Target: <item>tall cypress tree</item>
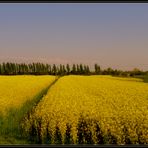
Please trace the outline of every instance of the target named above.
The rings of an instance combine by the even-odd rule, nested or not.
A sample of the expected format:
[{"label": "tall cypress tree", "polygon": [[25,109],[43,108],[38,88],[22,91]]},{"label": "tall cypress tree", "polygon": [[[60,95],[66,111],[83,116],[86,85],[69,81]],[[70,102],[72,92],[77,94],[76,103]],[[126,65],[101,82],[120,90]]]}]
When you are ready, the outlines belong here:
[{"label": "tall cypress tree", "polygon": [[18,74],[18,65],[19,64],[15,63],[15,74]]},{"label": "tall cypress tree", "polygon": [[88,65],[86,66],[87,70],[87,74],[90,74],[90,69]]},{"label": "tall cypress tree", "polygon": [[25,63],[25,71],[27,75],[28,73],[28,69],[29,71],[28,67],[27,63],[26,65]]},{"label": "tall cypress tree", "polygon": [[54,63],[52,69],[52,74],[55,75],[57,75],[57,71],[56,66]]},{"label": "tall cypress tree", "polygon": [[56,67],[57,75],[59,75],[60,69],[58,65]]},{"label": "tall cypress tree", "polygon": [[77,64],[76,73],[79,74],[80,74],[80,69],[79,64]]},{"label": "tall cypress tree", "polygon": [[70,72],[70,67],[68,63],[66,66],[67,73],[69,76]]},{"label": "tall cypress tree", "polygon": [[81,63],[79,67],[80,73],[80,74],[84,74],[84,69],[82,64]]},{"label": "tall cypress tree", "polygon": [[66,73],[66,69],[64,64],[63,66],[63,75],[67,74]]},{"label": "tall cypress tree", "polygon": [[15,64],[13,63],[11,63],[12,73],[14,75],[16,74],[15,70],[16,72],[15,68]]},{"label": "tall cypress tree", "polygon": [[41,65],[41,73],[42,75],[45,74],[45,70],[43,62]]},{"label": "tall cypress tree", "polygon": [[1,72],[2,76],[4,73],[3,68],[3,64],[1,64]]},{"label": "tall cypress tree", "polygon": [[87,74],[87,67],[88,66],[84,65],[84,69],[83,74]]},{"label": "tall cypress tree", "polygon": [[9,62],[7,62],[6,65],[6,74],[9,75],[11,74],[11,67]]},{"label": "tall cypress tree", "polygon": [[2,74],[2,67],[0,63],[0,74]]},{"label": "tall cypress tree", "polygon": [[48,74],[49,65],[47,63],[45,67],[46,70],[46,74]]},{"label": "tall cypress tree", "polygon": [[94,65],[95,69],[95,74],[100,74],[101,70],[99,65],[97,64]]},{"label": "tall cypress tree", "polygon": [[59,75],[62,75],[63,73],[63,67],[60,63],[59,70]]},{"label": "tall cypress tree", "polygon": [[36,72],[36,67],[35,63],[32,64],[33,71],[34,75]]},{"label": "tall cypress tree", "polygon": [[21,69],[21,73],[23,76],[24,72],[24,64],[22,63],[20,65]]},{"label": "tall cypress tree", "polygon": [[4,62],[3,65],[3,74],[7,74],[6,64]]},{"label": "tall cypress tree", "polygon": [[76,74],[76,66],[77,65],[73,64],[71,73],[74,74]]},{"label": "tall cypress tree", "polygon": [[48,63],[47,73],[50,75],[51,67]]}]

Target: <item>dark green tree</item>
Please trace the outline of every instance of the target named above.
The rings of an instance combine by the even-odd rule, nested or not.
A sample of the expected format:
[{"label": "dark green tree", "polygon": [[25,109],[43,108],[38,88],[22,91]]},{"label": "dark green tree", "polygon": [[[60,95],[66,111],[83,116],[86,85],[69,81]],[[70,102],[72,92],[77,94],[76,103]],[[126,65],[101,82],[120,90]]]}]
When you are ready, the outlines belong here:
[{"label": "dark green tree", "polygon": [[80,73],[78,74],[84,74],[84,69],[82,64],[81,63],[79,67]]},{"label": "dark green tree", "polygon": [[99,65],[97,64],[94,65],[95,70],[95,74],[100,74],[101,73],[101,69]]},{"label": "dark green tree", "polygon": [[113,69],[109,67],[110,68],[106,68],[108,69],[106,70],[108,75],[112,75],[113,73]]},{"label": "dark green tree", "polygon": [[90,74],[90,69],[88,65],[86,66],[87,74]]},{"label": "dark green tree", "polygon": [[60,63],[59,74],[59,75],[63,75],[63,67]]},{"label": "dark green tree", "polygon": [[77,64],[76,73],[76,74],[80,74],[80,68],[79,64]]},{"label": "dark green tree", "polygon": [[71,73],[74,74],[76,74],[76,66],[77,65],[73,64]]},{"label": "dark green tree", "polygon": [[68,63],[66,66],[66,70],[68,75],[70,74],[70,67]]},{"label": "dark green tree", "polygon": [[2,67],[0,63],[0,76],[2,73]]},{"label": "dark green tree", "polygon": [[52,70],[52,74],[55,75],[57,75],[57,69],[55,64],[53,64]]},{"label": "dark green tree", "polygon": [[67,74],[66,73],[66,69],[64,64],[63,66],[63,75]]}]

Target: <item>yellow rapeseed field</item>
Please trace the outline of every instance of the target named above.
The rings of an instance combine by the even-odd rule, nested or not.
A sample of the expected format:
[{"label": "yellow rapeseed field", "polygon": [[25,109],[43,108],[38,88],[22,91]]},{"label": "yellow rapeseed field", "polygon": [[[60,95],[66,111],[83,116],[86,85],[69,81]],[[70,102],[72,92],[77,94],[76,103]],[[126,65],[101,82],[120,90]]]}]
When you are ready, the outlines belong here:
[{"label": "yellow rapeseed field", "polygon": [[30,76],[24,75],[26,76],[0,76],[0,115],[4,117],[11,108],[18,108],[22,106],[27,100],[31,99],[37,95],[37,94],[48,86],[55,80],[55,77],[53,76]]},{"label": "yellow rapeseed field", "polygon": [[139,79],[133,78],[121,78],[109,76],[64,76],[58,80],[56,84],[51,87],[50,91],[43,98],[31,114],[24,119],[22,126],[27,134],[33,136],[34,131],[37,131],[36,134],[39,142],[44,143],[49,142],[54,144],[58,141],[62,143],[97,143],[104,144],[108,143],[123,144],[137,144],[141,143],[145,144],[148,143],[148,84],[143,82]]}]

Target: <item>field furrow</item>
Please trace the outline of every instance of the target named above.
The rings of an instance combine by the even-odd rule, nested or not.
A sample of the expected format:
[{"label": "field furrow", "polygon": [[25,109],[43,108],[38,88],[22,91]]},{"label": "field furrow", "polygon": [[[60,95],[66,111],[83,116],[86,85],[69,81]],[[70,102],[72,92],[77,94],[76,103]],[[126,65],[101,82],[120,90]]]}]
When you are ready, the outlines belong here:
[{"label": "field furrow", "polygon": [[[0,138],[5,139],[11,139],[11,136],[14,140],[16,137],[20,137],[21,132],[20,129],[20,123],[24,115],[31,110],[34,105],[36,105],[47,91],[51,84],[56,80],[56,76],[0,76],[1,91],[0,92]],[[3,141],[4,144],[8,142],[7,141]],[[2,138],[5,137],[7,138]]]}]

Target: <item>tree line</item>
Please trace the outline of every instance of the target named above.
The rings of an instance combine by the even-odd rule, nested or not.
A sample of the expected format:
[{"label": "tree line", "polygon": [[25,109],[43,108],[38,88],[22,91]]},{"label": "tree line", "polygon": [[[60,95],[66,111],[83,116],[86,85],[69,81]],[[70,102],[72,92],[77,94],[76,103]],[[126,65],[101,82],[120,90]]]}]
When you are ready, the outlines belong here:
[{"label": "tree line", "polygon": [[33,63],[27,64],[23,63],[17,64],[19,63],[12,63],[8,62],[4,63],[4,62],[0,64],[0,75],[38,75],[71,75],[69,74],[78,75],[107,75],[122,76],[126,76],[143,75],[148,74],[148,71],[142,71],[136,68],[135,68],[131,71],[123,71],[115,69],[110,68],[110,67],[106,69],[101,69],[99,65],[98,64],[94,64],[94,70],[90,70],[90,68],[88,65],[82,64],[73,64],[70,66],[69,64],[63,65],[62,64],[58,65],[54,64],[50,65],[50,64],[37,63]]},{"label": "tree line", "polygon": [[82,75],[80,74],[86,75],[84,74],[89,74],[91,73],[88,65],[77,64],[73,64],[72,67],[68,64],[64,65],[60,64],[61,65],[52,64],[54,65],[39,63],[33,63],[27,64],[23,63],[17,64],[19,63],[12,63],[6,62],[8,63],[4,63],[0,64],[0,75],[22,75],[26,74],[41,75],[61,75],[78,74]]}]

